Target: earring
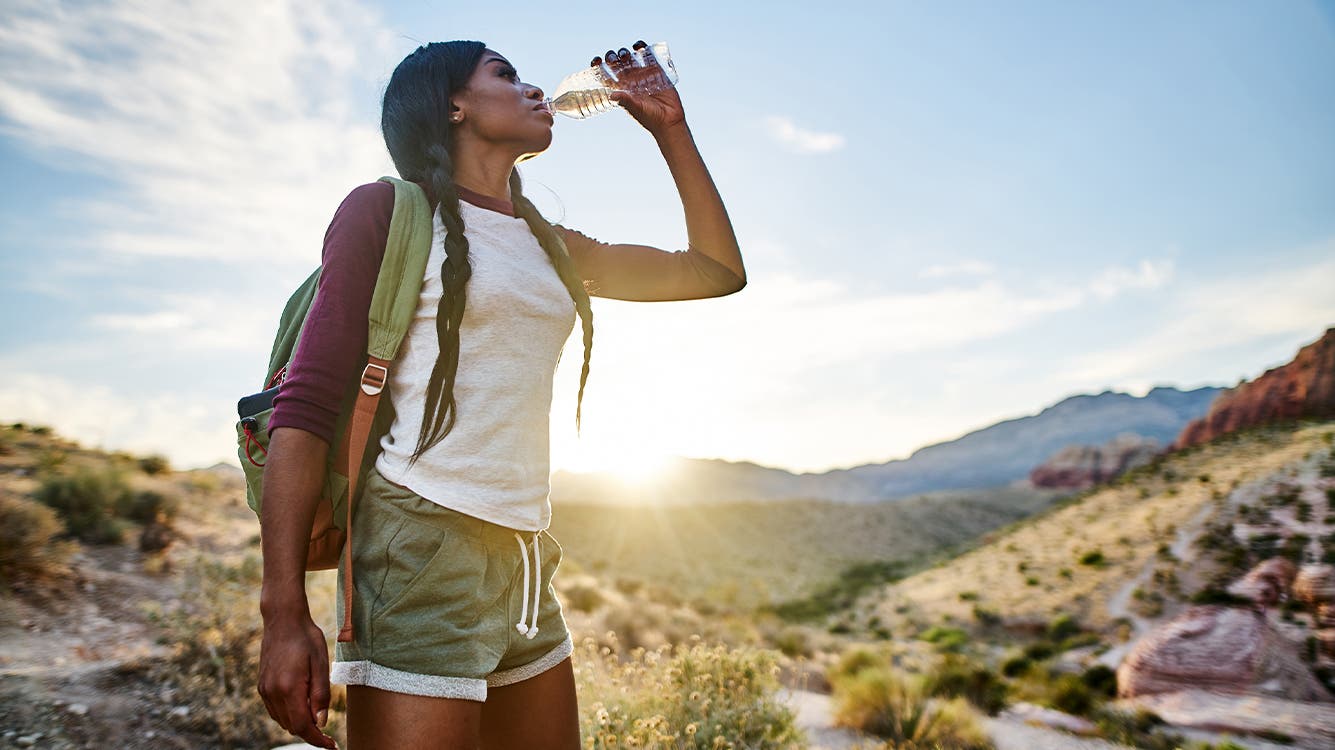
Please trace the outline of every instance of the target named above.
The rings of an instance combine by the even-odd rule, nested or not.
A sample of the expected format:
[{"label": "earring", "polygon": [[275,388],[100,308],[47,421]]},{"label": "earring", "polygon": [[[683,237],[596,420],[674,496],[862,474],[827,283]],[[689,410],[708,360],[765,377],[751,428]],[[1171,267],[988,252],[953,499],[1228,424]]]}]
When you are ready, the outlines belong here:
[{"label": "earring", "polygon": [[463,118],[461,113],[455,113],[450,117],[451,122],[456,123],[461,122]]}]

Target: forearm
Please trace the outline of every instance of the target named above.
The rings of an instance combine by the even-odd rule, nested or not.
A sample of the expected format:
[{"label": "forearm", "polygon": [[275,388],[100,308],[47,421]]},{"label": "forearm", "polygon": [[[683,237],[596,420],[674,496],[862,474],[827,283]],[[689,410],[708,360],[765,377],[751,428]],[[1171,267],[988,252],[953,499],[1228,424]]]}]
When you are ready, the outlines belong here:
[{"label": "forearm", "polygon": [[261,514],[261,537],[263,564],[263,576],[260,608],[264,619],[309,613],[305,589],[305,563],[316,506],[323,488],[329,446],[324,440],[309,432],[293,428],[277,428],[272,432],[264,478]]},{"label": "forearm", "polygon": [[732,270],[744,284],[746,276],[737,239],[721,197],[686,124],[682,122],[655,136],[657,142],[672,175],[682,202],[690,247],[705,254]]}]

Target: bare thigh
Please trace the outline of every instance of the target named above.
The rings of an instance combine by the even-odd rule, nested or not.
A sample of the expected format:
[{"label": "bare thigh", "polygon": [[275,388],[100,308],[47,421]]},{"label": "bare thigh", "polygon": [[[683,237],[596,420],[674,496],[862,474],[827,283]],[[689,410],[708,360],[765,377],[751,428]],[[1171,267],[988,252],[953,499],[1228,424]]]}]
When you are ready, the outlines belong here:
[{"label": "bare thigh", "polygon": [[477,750],[479,744],[482,703],[470,700],[430,697],[398,693],[362,685],[347,685],[347,734],[348,750],[398,750],[404,748],[427,750]]},{"label": "bare thigh", "polygon": [[576,690],[571,659],[567,658],[557,665],[532,678],[506,686],[489,688],[486,702],[482,704],[481,717],[482,747],[486,750],[578,750],[580,743]]}]

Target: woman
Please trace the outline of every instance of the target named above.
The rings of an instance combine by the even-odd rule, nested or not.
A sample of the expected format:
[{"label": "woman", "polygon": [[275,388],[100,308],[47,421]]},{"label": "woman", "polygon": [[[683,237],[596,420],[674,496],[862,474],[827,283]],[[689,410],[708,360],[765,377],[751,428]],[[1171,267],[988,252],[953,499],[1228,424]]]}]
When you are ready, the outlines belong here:
[{"label": "woman", "polygon": [[[304,554],[340,399],[361,372],[367,341],[367,310],[387,235],[394,190],[384,182],[359,186],[342,203],[325,236],[322,278],[303,337],[274,408],[262,516],[264,575],[261,603],[264,626],[258,689],[275,721],[315,746],[336,746],[323,732],[331,682],[347,684],[347,738],[351,748],[578,748],[579,738],[571,641],[550,581],[562,554],[550,534],[548,424],[553,372],[576,315],[582,318],[584,350],[579,401],[588,375],[593,331],[589,295],[648,302],[729,295],[746,286],[745,271],[725,207],[696,148],[675,89],[645,97],[616,91],[611,97],[655,137],[682,198],[689,240],[686,251],[604,243],[544,220],[524,194],[515,164],[548,148],[554,119],[539,88],[523,82],[507,59],[476,41],[422,45],[398,65],[383,95],[382,132],[398,173],[423,187],[435,210],[436,231],[415,319],[400,349],[388,388],[395,416],[354,513],[354,643],[338,642],[331,674],[324,634],[311,618],[304,588]],[[618,76],[659,75],[656,66],[638,67],[624,47],[604,60]]]}]

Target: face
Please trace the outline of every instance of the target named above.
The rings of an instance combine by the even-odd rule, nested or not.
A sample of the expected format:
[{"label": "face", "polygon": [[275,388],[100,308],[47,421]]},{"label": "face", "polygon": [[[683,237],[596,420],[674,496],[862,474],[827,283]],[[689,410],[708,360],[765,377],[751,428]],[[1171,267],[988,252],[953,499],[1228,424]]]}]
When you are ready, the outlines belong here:
[{"label": "face", "polygon": [[522,81],[514,67],[499,53],[486,49],[466,85],[451,98],[454,117],[463,117],[455,126],[460,142],[472,139],[501,146],[512,146],[517,158],[543,151],[551,144],[554,116],[542,107],[544,93],[540,88]]}]

